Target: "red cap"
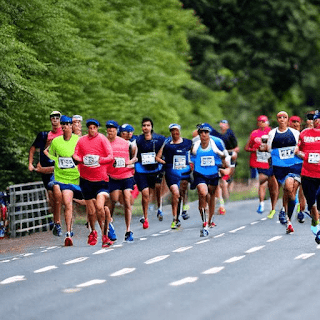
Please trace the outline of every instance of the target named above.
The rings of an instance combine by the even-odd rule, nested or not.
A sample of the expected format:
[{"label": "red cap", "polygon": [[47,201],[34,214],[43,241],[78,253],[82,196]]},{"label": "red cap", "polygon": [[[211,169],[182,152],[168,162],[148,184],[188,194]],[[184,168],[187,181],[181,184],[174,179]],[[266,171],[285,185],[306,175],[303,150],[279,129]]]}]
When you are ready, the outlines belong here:
[{"label": "red cap", "polygon": [[289,118],[289,122],[296,121],[300,122],[301,124],[301,118],[298,116],[292,116]]},{"label": "red cap", "polygon": [[259,117],[258,115],[257,121],[268,121],[268,117],[264,115],[260,115]]}]

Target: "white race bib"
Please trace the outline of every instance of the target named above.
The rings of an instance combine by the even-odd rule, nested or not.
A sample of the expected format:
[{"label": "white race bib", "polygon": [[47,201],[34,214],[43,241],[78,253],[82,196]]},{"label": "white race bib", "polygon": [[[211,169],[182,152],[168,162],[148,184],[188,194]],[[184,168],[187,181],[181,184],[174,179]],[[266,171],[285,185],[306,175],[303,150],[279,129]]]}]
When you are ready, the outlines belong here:
[{"label": "white race bib", "polygon": [[184,169],[186,166],[186,156],[180,155],[174,155],[173,160],[173,169],[179,170],[180,169]]},{"label": "white race bib", "polygon": [[126,167],[125,159],[124,158],[116,157],[115,160],[115,168],[122,168]]},{"label": "white race bib", "polygon": [[59,157],[58,160],[58,166],[60,169],[64,169],[75,168],[75,164],[72,158],[70,157]]},{"label": "white race bib", "polygon": [[268,163],[268,160],[270,156],[270,153],[268,152],[264,152],[258,151],[256,152],[257,158],[257,162],[266,163]]},{"label": "white race bib", "polygon": [[203,167],[210,166],[215,166],[215,160],[214,156],[202,156],[201,159],[201,166],[205,166]]},{"label": "white race bib", "polygon": [[288,159],[294,158],[294,152],[295,148],[293,145],[292,147],[288,147],[280,148],[278,149],[279,153],[279,158],[283,160]]},{"label": "white race bib", "polygon": [[101,158],[97,155],[93,155],[87,154],[89,155],[84,156],[83,161],[84,165],[90,167],[96,167],[100,166],[99,162],[99,158]]},{"label": "white race bib", "polygon": [[146,153],[141,153],[142,166],[143,165],[155,164],[156,162],[155,158],[156,156],[155,152],[150,152]]},{"label": "white race bib", "polygon": [[320,162],[320,154],[318,153],[309,153],[308,156],[308,163],[315,164],[319,164]]}]

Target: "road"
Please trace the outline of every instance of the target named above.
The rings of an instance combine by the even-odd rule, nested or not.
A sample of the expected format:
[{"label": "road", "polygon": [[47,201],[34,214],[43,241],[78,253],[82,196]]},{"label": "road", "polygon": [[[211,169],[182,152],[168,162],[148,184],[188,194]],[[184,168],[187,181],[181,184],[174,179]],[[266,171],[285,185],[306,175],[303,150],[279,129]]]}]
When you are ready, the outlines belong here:
[{"label": "road", "polygon": [[150,219],[150,228],[144,231],[137,217],[133,219],[132,228],[135,238],[134,243],[123,243],[125,230],[123,216],[115,217],[115,225],[119,240],[111,248],[101,249],[101,241],[93,248],[86,244],[87,229],[74,236],[74,247],[62,247],[63,239],[52,236],[51,246],[33,246],[21,254],[5,253],[0,258],[0,288],[1,314],[13,319],[125,319],[133,320],[156,319],[216,319],[276,319],[305,319],[316,316],[318,303],[317,273],[320,262],[319,249],[310,230],[310,218],[303,224],[293,221],[295,234],[286,235],[284,226],[279,224],[277,215],[271,220],[266,218],[269,209],[262,215],[256,214],[257,200],[227,203],[227,215],[214,217],[218,227],[211,229],[209,238],[200,238],[200,228],[201,224],[196,202],[191,204],[190,219],[182,222],[181,230],[170,230],[171,215],[169,206],[165,207],[164,221],[159,222],[154,215]]}]

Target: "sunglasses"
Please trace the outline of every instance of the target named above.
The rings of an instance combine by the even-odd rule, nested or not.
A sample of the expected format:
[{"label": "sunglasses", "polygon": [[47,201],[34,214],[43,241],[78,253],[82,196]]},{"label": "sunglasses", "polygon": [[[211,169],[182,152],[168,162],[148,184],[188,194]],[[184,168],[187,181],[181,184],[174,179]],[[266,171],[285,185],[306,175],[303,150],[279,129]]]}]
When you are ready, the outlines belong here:
[{"label": "sunglasses", "polygon": [[72,123],[68,122],[60,122],[61,125],[72,125]]},{"label": "sunglasses", "polygon": [[306,116],[307,120],[313,120],[314,114],[307,114]]}]

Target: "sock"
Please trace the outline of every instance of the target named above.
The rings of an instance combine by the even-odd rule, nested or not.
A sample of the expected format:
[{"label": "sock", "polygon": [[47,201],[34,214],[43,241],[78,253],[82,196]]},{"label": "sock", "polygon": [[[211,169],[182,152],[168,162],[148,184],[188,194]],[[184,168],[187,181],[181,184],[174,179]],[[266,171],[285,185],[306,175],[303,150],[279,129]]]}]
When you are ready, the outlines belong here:
[{"label": "sock", "polygon": [[291,220],[291,219],[295,206],[296,203],[295,200],[289,200],[288,205],[288,216],[290,220]]}]

